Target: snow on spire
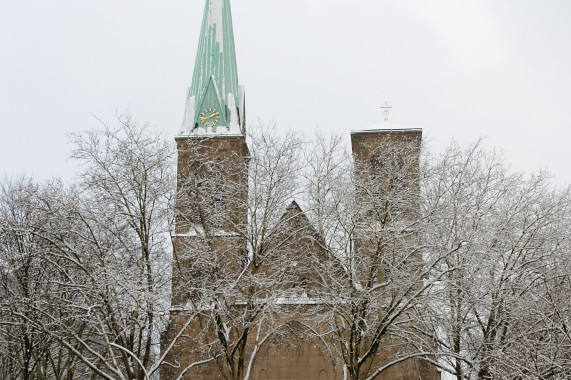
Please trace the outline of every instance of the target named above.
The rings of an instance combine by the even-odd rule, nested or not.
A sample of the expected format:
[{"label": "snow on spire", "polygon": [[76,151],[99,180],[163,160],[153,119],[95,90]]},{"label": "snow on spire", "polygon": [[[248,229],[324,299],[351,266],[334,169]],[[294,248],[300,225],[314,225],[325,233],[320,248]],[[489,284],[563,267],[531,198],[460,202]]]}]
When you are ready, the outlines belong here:
[{"label": "snow on spire", "polygon": [[230,0],[206,0],[205,8],[191,87],[188,94],[185,116],[182,133],[186,135],[203,134],[243,134],[245,130],[245,114],[243,90],[239,85],[230,4]]}]

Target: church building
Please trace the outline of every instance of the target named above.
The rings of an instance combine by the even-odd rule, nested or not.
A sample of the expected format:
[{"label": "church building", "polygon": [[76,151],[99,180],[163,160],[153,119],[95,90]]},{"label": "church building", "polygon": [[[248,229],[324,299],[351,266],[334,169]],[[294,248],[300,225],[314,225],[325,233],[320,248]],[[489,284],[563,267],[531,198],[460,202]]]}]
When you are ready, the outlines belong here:
[{"label": "church building", "polygon": [[[230,0],[206,0],[192,82],[188,93],[182,129],[177,137],[178,164],[171,312],[169,325],[161,341],[161,354],[165,359],[161,372],[161,380],[268,379],[331,380],[372,378],[378,368],[388,367],[376,375],[374,379],[440,380],[440,374],[428,356],[398,356],[400,352],[410,352],[419,348],[397,338],[379,339],[375,336],[353,337],[350,326],[337,325],[326,318],[334,312],[323,290],[330,286],[320,272],[326,270],[329,278],[343,280],[347,275],[347,265],[322,244],[322,238],[298,203],[292,201],[278,220],[279,229],[265,232],[265,240],[252,252],[250,225],[253,217],[248,210],[253,200],[249,170],[251,157],[246,137],[246,111],[244,87],[239,85],[230,4]],[[422,136],[422,130],[389,128],[350,132],[357,177],[377,178],[379,185],[373,193],[382,195],[384,183],[395,184],[378,169],[390,167],[381,152],[409,152],[393,161],[404,168],[407,183],[398,185],[398,191],[418,195],[418,150]],[[353,238],[354,251],[365,258],[361,264],[379,280],[393,276],[395,282],[400,281],[395,268],[391,270],[373,258],[378,248],[369,229],[363,227]],[[413,201],[397,207],[402,218],[413,217],[417,212],[418,202]],[[362,216],[362,225],[377,217],[378,210],[371,206]],[[344,347],[339,338],[345,334],[358,342]],[[417,255],[408,261],[412,268],[422,260]],[[347,347],[365,348],[361,354],[349,351]],[[384,310],[383,300],[375,300],[378,310]],[[414,240],[414,232],[405,239]]]}]

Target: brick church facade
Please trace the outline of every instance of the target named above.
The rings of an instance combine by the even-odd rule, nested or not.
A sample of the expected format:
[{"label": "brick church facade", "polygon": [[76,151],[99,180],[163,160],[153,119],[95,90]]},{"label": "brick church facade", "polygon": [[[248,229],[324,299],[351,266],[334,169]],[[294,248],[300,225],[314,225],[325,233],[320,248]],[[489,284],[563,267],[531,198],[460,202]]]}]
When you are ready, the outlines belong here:
[{"label": "brick church facade", "polygon": [[[344,279],[344,264],[321,244],[322,238],[298,204],[293,200],[281,217],[279,230],[268,232],[263,252],[271,252],[258,261],[248,249],[246,233],[248,226],[249,179],[248,175],[250,154],[245,135],[245,92],[238,84],[229,0],[206,0],[205,10],[193,80],[189,93],[182,131],[176,138],[178,154],[178,180],[173,267],[173,291],[169,326],[162,339],[161,350],[166,362],[161,372],[162,380],[266,379],[333,380],[349,378],[334,331],[323,317],[327,312],[326,300],[320,296],[328,285],[318,271],[326,268],[332,278]],[[351,133],[351,141],[356,167],[368,172],[381,165],[386,147],[419,147],[422,130],[380,129]],[[408,358],[380,373],[376,379],[437,380],[441,376],[434,365],[421,358]],[[369,375],[393,359],[398,351],[412,350],[405,342],[388,340],[363,365],[363,372]],[[418,186],[418,149],[413,149],[407,158],[412,163],[407,173],[409,187]],[[373,245],[366,232],[356,234],[354,242],[356,254],[369,255]],[[414,202],[407,205],[404,215],[417,213]],[[379,267],[379,277],[387,276],[386,269]]]}]

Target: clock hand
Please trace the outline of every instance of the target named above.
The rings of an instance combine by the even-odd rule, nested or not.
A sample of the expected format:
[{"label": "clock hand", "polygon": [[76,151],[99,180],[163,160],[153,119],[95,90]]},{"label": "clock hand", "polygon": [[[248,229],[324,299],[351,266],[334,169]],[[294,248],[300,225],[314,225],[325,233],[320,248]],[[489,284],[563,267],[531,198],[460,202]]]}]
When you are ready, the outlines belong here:
[{"label": "clock hand", "polygon": [[217,113],[211,115],[206,117],[201,117],[200,120],[203,120],[201,121],[209,119],[217,115]]}]

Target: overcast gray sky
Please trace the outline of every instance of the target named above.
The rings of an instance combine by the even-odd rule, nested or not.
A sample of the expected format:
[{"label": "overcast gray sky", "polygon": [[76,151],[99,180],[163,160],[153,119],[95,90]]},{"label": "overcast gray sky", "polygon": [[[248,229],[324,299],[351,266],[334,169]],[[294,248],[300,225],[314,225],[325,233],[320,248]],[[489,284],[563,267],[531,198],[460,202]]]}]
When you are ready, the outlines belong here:
[{"label": "overcast gray sky", "polygon": [[[441,149],[452,139],[465,143],[487,136],[487,144],[504,150],[514,169],[532,171],[547,167],[563,183],[571,183],[569,140],[571,136],[571,1],[565,0],[281,0],[232,0],[232,7],[240,83],[246,86],[248,123],[261,119],[276,122],[280,128],[310,132],[314,129],[348,134],[353,129],[363,129],[383,120],[379,107],[387,100],[392,107],[391,119],[398,124],[422,128],[436,149]],[[184,110],[186,90],[190,83],[205,0],[23,0],[4,2],[0,16],[0,175],[32,174],[42,179],[56,176],[71,177],[74,169],[67,159],[69,148],[66,134],[98,126],[92,114],[111,123],[116,113],[129,109],[137,119],[157,126],[173,136],[179,131]]]}]

